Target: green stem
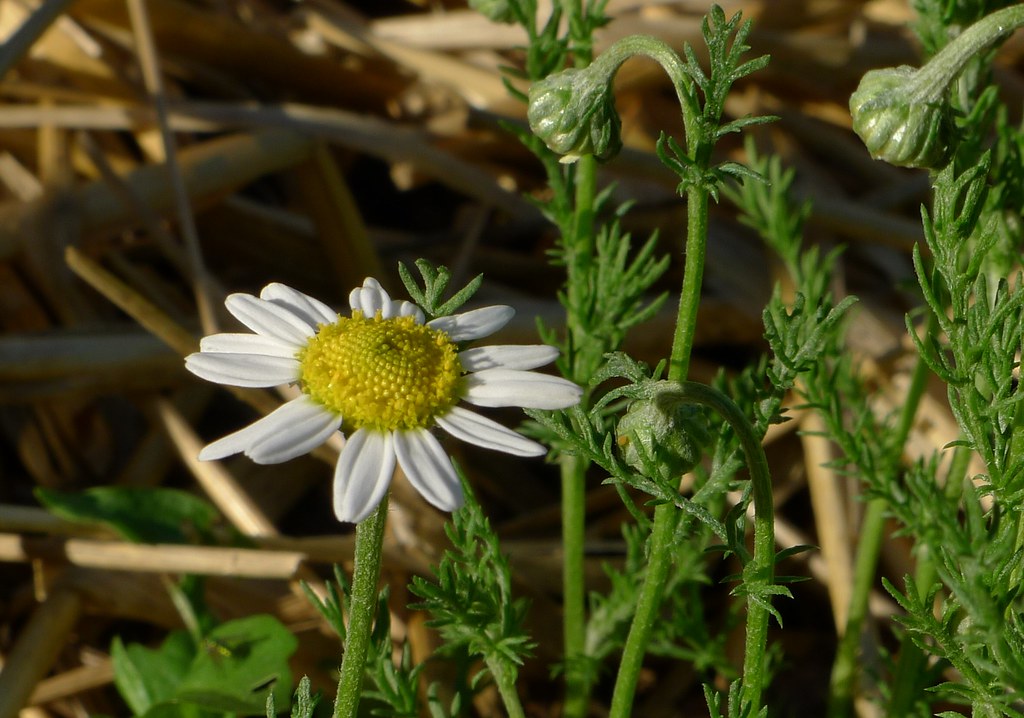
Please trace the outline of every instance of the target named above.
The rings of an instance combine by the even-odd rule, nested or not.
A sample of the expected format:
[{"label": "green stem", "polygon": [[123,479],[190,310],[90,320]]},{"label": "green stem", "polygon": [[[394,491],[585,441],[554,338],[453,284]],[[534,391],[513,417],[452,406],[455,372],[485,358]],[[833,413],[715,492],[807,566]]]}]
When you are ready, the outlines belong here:
[{"label": "green stem", "polygon": [[678,514],[672,504],[661,504],[655,508],[652,532],[648,551],[649,559],[635,613],[623,651],[613,693],[609,714],[609,718],[629,718],[632,714],[632,706],[637,682],[650,636],[661,604],[664,585],[672,562],[672,545]]},{"label": "green stem", "polygon": [[702,113],[689,87],[690,79],[684,64],[678,55],[667,43],[647,35],[631,35],[616,41],[595,59],[590,68],[602,82],[611,82],[610,78],[627,59],[636,55],[643,55],[652,59],[659,63],[671,80],[681,107],[684,123],[684,130],[687,138],[697,138],[696,123]]},{"label": "green stem", "polygon": [[334,708],[334,718],[356,718],[364,677],[366,660],[378,596],[378,583],[380,575],[383,537],[387,518],[388,498],[386,494],[377,509],[366,519],[357,525],[354,555],[354,570],[351,594],[349,624],[347,629],[337,695]]},{"label": "green stem", "polygon": [[692,185],[687,191],[687,240],[685,250],[685,266],[668,374],[668,379],[681,382],[687,379],[695,332],[706,253],[709,196],[707,191]]},{"label": "green stem", "polygon": [[905,88],[910,103],[933,103],[939,101],[950,84],[976,54],[1008,36],[1024,24],[1024,4],[1019,4],[993,12],[969,27],[951,41],[927,63],[916,72]]},{"label": "green stem", "polygon": [[[627,718],[631,714],[637,681],[650,636],[661,604],[664,585],[673,561],[674,535],[678,517],[675,507],[669,504],[662,504],[655,508],[648,555],[649,560],[636,611],[625,643],[611,703],[610,718]],[[668,376],[671,381],[684,382],[687,376],[702,282],[707,234],[708,194],[699,188],[691,188],[688,192],[688,230],[684,274]]]},{"label": "green stem", "polygon": [[586,715],[590,683],[587,672],[581,663],[585,657],[585,638],[586,634],[585,613],[584,555],[585,505],[585,474],[589,462],[575,456],[564,454],[561,458],[562,499],[563,578],[563,629],[565,672],[565,698],[563,713],[564,718],[581,718]]},{"label": "green stem", "polygon": [[[563,714],[564,718],[582,718],[586,715],[591,683],[588,672],[582,663],[585,658],[586,615],[584,571],[584,538],[586,515],[585,505],[587,461],[574,456],[562,456],[561,461],[562,495],[563,585],[563,652],[565,663],[565,699]],[[586,387],[606,350],[605,346],[589,337],[584,317],[576,316],[578,308],[586,306],[586,298],[577,294],[588,286],[594,251],[594,201],[596,194],[596,159],[588,154],[576,163],[573,176],[574,204],[571,224],[566,234],[567,243],[571,250],[569,266],[569,298],[567,323],[571,339],[569,359],[574,381]],[[581,9],[578,1],[565,3],[564,9],[572,22],[578,20]],[[589,63],[589,53],[583,51],[585,44],[577,40],[576,64]]]},{"label": "green stem", "polygon": [[775,550],[773,493],[769,468],[761,442],[748,419],[733,401],[713,387],[693,382],[682,382],[681,399],[709,407],[723,417],[736,433],[744,453],[750,478],[755,515],[753,558],[744,566],[743,581],[748,597],[741,703],[741,712],[747,710],[746,715],[757,716],[761,708],[761,697],[766,680],[766,654],[770,609],[768,603],[771,595],[765,590],[774,583]]},{"label": "green stem", "polygon": [[[563,710],[563,718],[582,718],[586,715],[591,685],[589,672],[583,664],[586,656],[586,608],[584,560],[584,538],[586,518],[586,474],[589,462],[574,456],[562,456],[561,462],[562,497],[563,583],[563,652],[565,663],[565,694]],[[575,315],[575,308],[585,306],[584,298],[575,296],[580,288],[586,287],[594,252],[594,202],[597,190],[596,159],[588,154],[576,162],[573,184],[575,194],[572,221],[568,236],[572,251],[570,269],[575,276],[569,278],[570,298],[568,324],[572,338],[570,358],[574,380],[586,387],[605,350],[604,344],[598,344],[596,352],[590,350],[596,343],[587,339],[583,318]],[[563,0],[562,7],[569,24],[575,67],[587,67],[592,61],[592,41],[583,18],[582,0]]]},{"label": "green stem", "polygon": [[[828,711],[829,718],[844,718],[850,715],[859,662],[858,658],[863,626],[867,615],[871,591],[875,582],[878,560],[884,538],[887,504],[884,499],[873,499],[867,505],[857,548],[854,579],[846,625],[838,647],[832,670]],[[894,472],[898,470],[901,457],[930,374],[927,364],[919,359],[916,363],[909,388],[889,448],[886,465],[882,470]],[[931,333],[937,331],[936,321],[931,317],[926,332]]]},{"label": "green stem", "polygon": [[487,658],[485,662],[502,699],[508,718],[525,718],[525,713],[515,686],[516,671],[508,670],[508,666],[500,659]]},{"label": "green stem", "polygon": [[870,595],[874,582],[880,549],[883,542],[887,504],[883,499],[874,499],[868,503],[862,523],[854,570],[854,578],[847,621],[836,655],[831,676],[830,693],[827,716],[831,718],[844,718],[850,715],[857,673],[859,651],[863,624],[867,613]]}]

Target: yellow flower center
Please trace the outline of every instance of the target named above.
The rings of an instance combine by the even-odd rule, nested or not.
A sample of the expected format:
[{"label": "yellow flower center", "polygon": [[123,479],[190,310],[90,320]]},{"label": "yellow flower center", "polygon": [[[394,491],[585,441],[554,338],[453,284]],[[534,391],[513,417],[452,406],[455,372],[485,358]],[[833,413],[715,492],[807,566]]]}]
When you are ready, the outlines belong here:
[{"label": "yellow flower center", "polygon": [[413,317],[382,318],[379,312],[373,319],[356,310],[351,318],[341,316],[336,323],[320,326],[319,331],[298,354],[301,367],[301,384],[304,392],[327,409],[340,415],[355,429],[366,427],[381,431],[430,427],[435,417],[444,413],[458,401],[458,383],[463,371],[457,355],[457,349],[445,333],[416,323]]}]

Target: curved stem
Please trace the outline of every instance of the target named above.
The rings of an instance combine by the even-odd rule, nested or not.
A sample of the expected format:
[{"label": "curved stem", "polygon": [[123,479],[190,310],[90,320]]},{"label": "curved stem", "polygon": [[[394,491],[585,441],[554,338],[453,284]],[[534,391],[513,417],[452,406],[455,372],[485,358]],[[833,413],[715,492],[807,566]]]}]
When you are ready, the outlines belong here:
[{"label": "curved stem", "polygon": [[770,594],[762,590],[773,584],[775,559],[774,542],[774,504],[770,472],[762,445],[748,419],[731,399],[714,387],[692,382],[682,382],[680,396],[682,400],[707,406],[723,417],[736,433],[744,453],[750,478],[755,515],[753,557],[743,569],[743,580],[748,597],[745,650],[743,672],[742,710],[750,708],[746,715],[756,716],[761,709],[761,696],[766,678],[765,662],[770,611],[769,604]]},{"label": "curved stem", "polygon": [[912,102],[937,102],[968,61],[978,53],[1008,36],[1024,24],[1024,4],[1019,4],[993,12],[972,25],[951,41],[927,63],[915,73],[907,87],[908,99]]},{"label": "curved stem", "polygon": [[657,61],[669,76],[677,95],[682,111],[685,132],[687,137],[695,137],[696,120],[700,117],[701,112],[696,100],[690,90],[690,77],[685,65],[678,55],[667,43],[647,35],[631,35],[616,41],[596,58],[590,66],[594,71],[608,76],[608,80],[626,60],[635,55],[642,55]]},{"label": "curved stem", "polygon": [[366,519],[357,525],[354,558],[355,562],[351,594],[349,623],[346,634],[337,695],[334,708],[334,718],[356,718],[365,671],[365,665],[377,602],[383,539],[387,516],[388,498],[386,494],[377,509]]},{"label": "curved stem", "polygon": [[[663,504],[655,508],[648,555],[649,560],[636,611],[625,643],[611,703],[610,718],[627,718],[631,714],[637,681],[650,636],[661,604],[664,585],[673,561],[672,547],[679,514],[673,505]],[[668,379],[680,382],[685,381],[688,371],[701,289],[706,247],[708,198],[707,191],[693,186],[688,192],[688,227],[684,276],[669,367]]]}]

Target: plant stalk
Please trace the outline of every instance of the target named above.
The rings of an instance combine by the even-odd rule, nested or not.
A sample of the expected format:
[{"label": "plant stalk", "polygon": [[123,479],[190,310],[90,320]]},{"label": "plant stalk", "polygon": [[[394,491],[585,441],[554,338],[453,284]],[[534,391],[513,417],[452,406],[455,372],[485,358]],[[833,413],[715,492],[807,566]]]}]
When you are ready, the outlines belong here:
[{"label": "plant stalk", "polygon": [[682,397],[687,401],[709,407],[725,419],[735,432],[743,450],[750,478],[755,513],[753,557],[743,568],[743,584],[748,596],[745,647],[741,699],[741,711],[747,711],[744,715],[757,716],[761,708],[761,699],[766,678],[767,635],[771,613],[768,604],[771,595],[765,590],[774,583],[775,550],[774,501],[770,472],[762,445],[749,420],[731,399],[713,387],[693,382],[682,382]]},{"label": "plant stalk", "polygon": [[952,40],[915,73],[906,88],[908,100],[913,103],[930,103],[940,101],[950,84],[976,54],[1008,36],[1024,24],[1024,4],[1019,4],[995,11],[973,24]]},{"label": "plant stalk", "polygon": [[[577,456],[561,456],[563,568],[563,652],[565,663],[565,694],[563,710],[563,718],[582,718],[586,715],[591,683],[588,672],[582,664],[585,659],[586,619],[586,589],[584,579],[584,538],[586,519],[586,473],[590,463]],[[572,251],[570,270],[575,276],[569,278],[569,290],[573,293],[568,304],[570,312],[583,305],[575,295],[581,285],[586,286],[594,251],[594,202],[596,195],[596,159],[592,156],[583,156],[576,164],[572,180],[574,195],[573,215],[568,237]],[[580,317],[570,314],[568,322],[571,339],[569,360],[573,373],[572,379],[583,386],[587,385],[600,357],[590,356],[592,343],[584,340],[585,330]],[[574,65],[579,68],[588,66],[592,60],[592,40],[584,22],[584,8],[581,0],[563,0],[562,7],[568,22],[573,47]],[[589,391],[584,400],[589,402]]]},{"label": "plant stalk", "polygon": [[583,718],[586,714],[590,685],[588,673],[581,664],[585,657],[586,620],[585,610],[584,554],[585,506],[585,475],[588,463],[579,457],[570,455],[563,455],[560,460],[562,487],[563,594],[563,632],[565,671],[565,695],[563,713],[564,718]]},{"label": "plant stalk", "polygon": [[[649,560],[636,611],[626,640],[614,689],[609,716],[613,718],[628,718],[631,714],[637,681],[650,636],[660,608],[665,581],[672,564],[674,553],[672,549],[678,514],[674,506],[663,503],[655,508],[648,555]],[[678,382],[686,381],[693,344],[693,336],[700,297],[706,248],[708,211],[708,195],[706,191],[692,186],[688,191],[688,229],[683,282],[669,367],[668,378]]]},{"label": "plant stalk", "polygon": [[386,494],[377,509],[366,519],[357,525],[354,555],[354,569],[351,593],[349,624],[347,629],[337,694],[334,709],[334,718],[356,718],[364,678],[366,661],[378,595],[378,583],[381,569],[382,547],[387,517],[388,497]]},{"label": "plant stalk", "polygon": [[515,672],[507,670],[506,665],[499,660],[486,660],[486,663],[503,702],[508,718],[525,718],[525,713],[515,687]]}]

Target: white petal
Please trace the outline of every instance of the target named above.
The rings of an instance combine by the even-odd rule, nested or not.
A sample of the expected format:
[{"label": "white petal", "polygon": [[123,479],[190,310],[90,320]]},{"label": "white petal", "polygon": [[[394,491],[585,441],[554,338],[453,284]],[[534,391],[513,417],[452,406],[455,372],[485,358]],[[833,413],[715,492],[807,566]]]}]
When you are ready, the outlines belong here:
[{"label": "white petal", "polygon": [[463,379],[465,387],[463,398],[467,401],[478,406],[493,407],[513,406],[540,409],[557,409],[569,407],[579,402],[583,390],[575,384],[565,379],[535,372],[501,369],[490,369],[466,375]]},{"label": "white petal", "polygon": [[208,445],[201,450],[198,458],[205,461],[221,459],[237,453],[247,452],[253,445],[268,437],[285,430],[295,414],[296,404],[303,403],[308,401],[304,396],[284,404],[255,422]]},{"label": "white petal", "polygon": [[246,294],[237,293],[228,296],[225,301],[225,306],[243,324],[257,333],[273,337],[283,341],[299,344],[305,344],[307,339],[315,334],[316,326],[311,324],[284,306]]},{"label": "white petal", "polygon": [[393,316],[403,317],[404,316],[412,316],[417,324],[423,324],[425,319],[423,312],[416,304],[408,301],[392,301],[393,311]]},{"label": "white petal", "polygon": [[533,369],[548,364],[558,356],[559,352],[556,347],[545,345],[494,345],[468,349],[459,354],[460,361],[464,369],[469,372],[498,368],[524,370]]},{"label": "white petal", "polygon": [[452,511],[463,504],[463,495],[461,483],[447,454],[433,435],[427,430],[395,431],[395,451],[400,465],[411,483],[423,496],[432,505],[444,511]]},{"label": "white petal", "polygon": [[274,464],[283,462],[304,454],[321,445],[341,426],[342,417],[331,412],[304,396],[285,404],[274,412],[282,412],[286,423],[279,430],[257,440],[244,453],[258,464]]},{"label": "white petal", "polygon": [[301,347],[267,336],[257,334],[239,333],[222,333],[203,337],[200,342],[200,351],[204,353],[216,353],[249,354],[289,358],[295,358]]},{"label": "white petal", "polygon": [[337,322],[338,314],[327,305],[312,297],[281,283],[272,283],[264,287],[259,297],[284,307],[301,317],[308,323],[315,327],[321,324],[332,324]]},{"label": "white petal", "polygon": [[384,290],[376,279],[369,277],[364,280],[363,286],[352,290],[349,297],[350,306],[353,311],[361,311],[364,317],[373,318],[377,311],[381,312],[383,318],[390,318],[393,312],[392,301],[389,294]]},{"label": "white petal", "polygon": [[472,310],[464,313],[441,317],[428,322],[427,326],[433,329],[444,331],[453,342],[468,341],[484,337],[489,335],[505,326],[515,314],[514,308],[506,305],[495,305]]},{"label": "white petal", "polygon": [[296,359],[292,358],[250,354],[216,353],[194,353],[185,358],[185,367],[194,374],[204,379],[217,383],[242,387],[270,387],[297,381],[300,373],[300,364]]},{"label": "white petal", "polygon": [[339,521],[357,523],[367,517],[380,503],[390,484],[395,465],[395,454],[392,434],[388,432],[378,432],[359,429],[348,438],[336,465],[333,488],[334,494],[334,511]]},{"label": "white petal", "polygon": [[539,456],[545,454],[547,450],[544,446],[500,424],[478,414],[459,407],[453,407],[448,413],[435,419],[440,426],[457,439],[485,448],[500,451],[518,456]]}]

